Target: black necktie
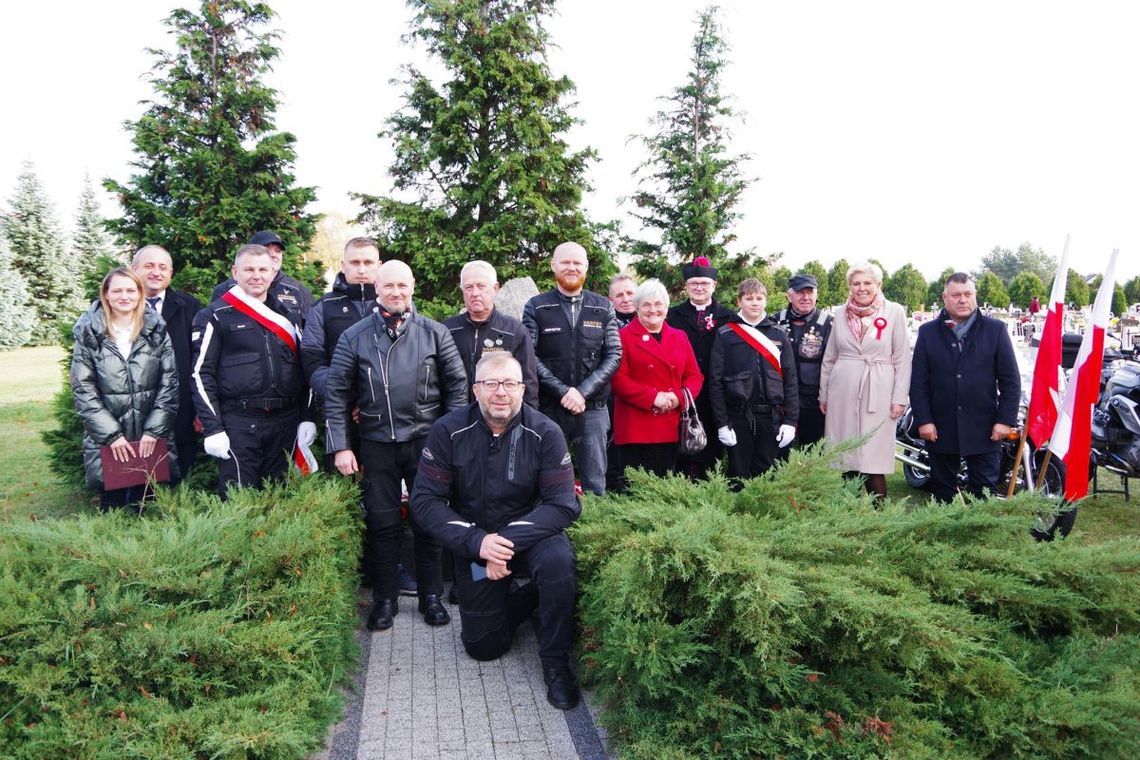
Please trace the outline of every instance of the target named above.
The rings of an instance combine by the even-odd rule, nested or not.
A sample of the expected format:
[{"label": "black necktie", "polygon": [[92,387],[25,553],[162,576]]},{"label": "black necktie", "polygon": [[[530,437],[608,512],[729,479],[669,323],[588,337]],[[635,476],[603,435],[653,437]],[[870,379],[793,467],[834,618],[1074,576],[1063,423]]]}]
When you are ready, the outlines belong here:
[{"label": "black necktie", "polygon": [[146,297],[147,302],[152,309],[152,310],[158,311],[158,304],[162,297]]}]

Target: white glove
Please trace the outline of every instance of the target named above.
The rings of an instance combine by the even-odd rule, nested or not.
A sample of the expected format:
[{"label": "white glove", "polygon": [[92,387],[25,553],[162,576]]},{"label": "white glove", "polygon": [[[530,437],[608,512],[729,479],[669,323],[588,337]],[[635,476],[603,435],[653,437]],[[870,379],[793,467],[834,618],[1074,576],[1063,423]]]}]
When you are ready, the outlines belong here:
[{"label": "white glove", "polygon": [[717,435],[720,442],[727,447],[731,447],[737,445],[737,438],[734,431],[728,426],[718,428]]},{"label": "white glove", "polygon": [[204,439],[204,448],[207,454],[225,460],[230,458],[229,454],[230,442],[227,434],[224,431],[219,433],[208,436]]},{"label": "white glove", "polygon": [[791,443],[795,437],[796,431],[795,427],[791,425],[781,424],[777,433],[776,438],[779,448],[784,448],[791,444]]},{"label": "white glove", "polygon": [[297,442],[298,446],[303,447],[309,446],[316,440],[317,430],[315,423],[310,421],[303,421],[298,425],[297,434]]}]

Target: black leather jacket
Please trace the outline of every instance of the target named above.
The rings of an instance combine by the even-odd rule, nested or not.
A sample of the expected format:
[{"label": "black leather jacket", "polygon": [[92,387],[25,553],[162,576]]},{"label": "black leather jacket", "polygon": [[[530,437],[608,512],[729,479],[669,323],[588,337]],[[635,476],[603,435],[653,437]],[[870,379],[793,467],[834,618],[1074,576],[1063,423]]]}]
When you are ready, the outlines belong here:
[{"label": "black leather jacket", "polygon": [[410,313],[399,327],[395,341],[388,336],[382,316],[377,312],[358,322],[343,333],[333,353],[326,380],[325,409],[327,424],[327,452],[332,453],[350,448],[351,413],[355,405],[360,407],[360,438],[381,442],[407,442],[427,435],[433,422],[448,411],[462,407],[467,403],[467,378],[463,363],[448,330],[441,324],[416,313]]},{"label": "black leather jacket", "polygon": [[582,291],[581,296],[569,297],[555,289],[531,298],[524,307],[523,321],[534,343],[540,389],[540,407],[559,407],[562,398],[571,387],[576,388],[586,400],[589,408],[605,409],[610,392],[610,382],[620,364],[622,352],[616,316],[612,304],[608,299],[589,291]]},{"label": "black leather jacket", "polygon": [[801,402],[808,398],[813,403],[818,403],[820,381],[823,356],[832,326],[833,316],[829,311],[823,311],[817,308],[802,318],[795,316],[789,307],[773,315],[773,321],[789,335],[793,345]]},{"label": "black leather jacket", "polygon": [[[521,364],[522,378],[526,386],[524,402],[533,407],[538,407],[538,383],[535,365],[535,355],[530,335],[520,321],[494,309],[486,322],[473,323],[466,314],[460,314],[445,320],[444,324],[449,330],[464,363],[470,387],[475,377],[475,368],[483,354],[494,351],[507,351]],[[468,401],[474,400],[474,396],[469,394]]]}]

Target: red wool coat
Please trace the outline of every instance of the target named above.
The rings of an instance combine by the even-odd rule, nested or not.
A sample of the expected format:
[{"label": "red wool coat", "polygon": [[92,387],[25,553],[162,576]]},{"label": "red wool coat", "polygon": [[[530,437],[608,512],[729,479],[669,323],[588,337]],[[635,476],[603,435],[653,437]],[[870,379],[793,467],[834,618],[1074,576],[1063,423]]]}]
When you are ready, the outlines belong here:
[{"label": "red wool coat", "polygon": [[704,378],[698,367],[692,347],[685,333],[668,325],[663,325],[660,343],[649,335],[639,320],[635,318],[620,333],[622,348],[621,363],[612,381],[614,397],[614,441],[616,445],[677,442],[679,438],[680,409],[664,414],[653,414],[653,403],[659,391],[673,391],[684,404],[682,388],[687,386],[694,398],[699,394]]}]

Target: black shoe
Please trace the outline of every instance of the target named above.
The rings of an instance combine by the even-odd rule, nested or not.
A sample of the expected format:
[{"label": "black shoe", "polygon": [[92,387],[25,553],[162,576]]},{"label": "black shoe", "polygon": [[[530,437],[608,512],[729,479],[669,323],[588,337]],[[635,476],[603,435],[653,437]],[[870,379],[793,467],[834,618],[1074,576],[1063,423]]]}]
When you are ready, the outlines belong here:
[{"label": "black shoe", "polygon": [[578,705],[580,698],[580,693],[573,676],[568,667],[559,666],[557,667],[544,667],[543,673],[545,682],[548,688],[547,693],[547,699],[550,704],[560,710],[570,710]]},{"label": "black shoe", "polygon": [[399,613],[399,607],[396,599],[386,599],[374,602],[369,614],[367,621],[367,626],[368,630],[386,630],[392,627],[394,622],[393,618]]},{"label": "black shoe", "polygon": [[448,604],[455,605],[459,604],[459,597],[456,583],[453,583],[449,590],[448,597]]},{"label": "black shoe", "polygon": [[420,597],[418,608],[424,619],[427,624],[433,626],[441,626],[450,623],[450,616],[446,608],[443,604],[440,595],[436,594],[428,594]]},{"label": "black shoe", "polygon": [[418,589],[417,583],[414,577],[408,569],[400,563],[397,567],[398,579],[398,587],[400,595],[407,596],[416,596]]}]

